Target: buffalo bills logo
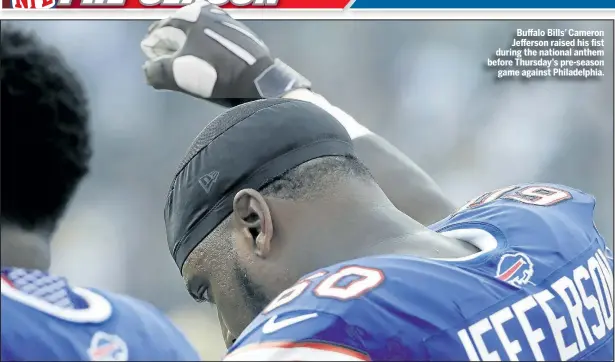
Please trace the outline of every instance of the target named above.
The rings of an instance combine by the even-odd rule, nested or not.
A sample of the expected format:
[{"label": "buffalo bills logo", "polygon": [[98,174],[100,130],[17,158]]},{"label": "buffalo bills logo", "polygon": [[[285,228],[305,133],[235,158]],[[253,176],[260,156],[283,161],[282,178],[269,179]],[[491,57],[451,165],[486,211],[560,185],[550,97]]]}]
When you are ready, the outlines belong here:
[{"label": "buffalo bills logo", "polygon": [[527,255],[520,253],[515,253],[513,254],[504,254],[501,258],[497,266],[497,272],[496,277],[501,280],[515,286],[520,287],[527,284],[531,284],[530,281],[534,273],[534,269],[533,264]]},{"label": "buffalo bills logo", "polygon": [[105,333],[100,331],[95,333],[92,338],[88,352],[91,361],[128,361],[128,349],[126,343],[118,336]]}]

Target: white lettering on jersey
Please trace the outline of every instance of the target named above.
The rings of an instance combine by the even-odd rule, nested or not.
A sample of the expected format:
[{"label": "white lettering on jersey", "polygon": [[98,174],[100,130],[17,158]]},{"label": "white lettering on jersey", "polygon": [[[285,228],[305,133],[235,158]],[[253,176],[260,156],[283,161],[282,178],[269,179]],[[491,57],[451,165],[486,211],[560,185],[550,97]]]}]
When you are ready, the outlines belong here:
[{"label": "white lettering on jersey", "polygon": [[567,328],[566,318],[563,315],[559,317],[555,314],[548,302],[554,299],[554,295],[548,290],[544,290],[534,295],[539,305],[542,309],[552,330],[554,340],[562,360],[565,361],[569,359],[569,356],[574,355],[579,352],[575,342],[571,345],[566,345],[562,331]]},{"label": "white lettering on jersey", "polygon": [[[552,341],[562,361],[570,360],[612,333],[613,327],[613,272],[603,252],[599,250],[582,265],[576,267],[570,275],[562,276],[545,289],[503,308],[471,325],[466,329],[459,330],[457,334],[470,360],[490,361],[502,359],[500,353],[504,353],[508,360],[518,361],[524,347],[527,346],[536,361],[544,361],[545,345]],[[536,327],[538,321],[530,317],[530,313],[535,310],[540,312],[547,322],[541,325],[547,329]],[[496,335],[497,345],[486,345],[486,334]],[[515,335],[513,339],[510,331],[515,324],[521,329],[522,335]]]},{"label": "white lettering on jersey", "polygon": [[262,328],[262,332],[266,334],[270,334],[282,329],[301,322],[317,317],[319,313],[309,313],[311,314],[306,314],[288,318],[284,319],[280,321],[277,321],[277,316],[272,317],[264,324]]},{"label": "white lettering on jersey", "polygon": [[519,361],[517,355],[521,350],[520,343],[516,340],[510,340],[503,326],[505,322],[509,321],[513,318],[513,314],[508,307],[500,310],[489,317],[498,337],[502,342],[504,349],[506,352],[509,360],[514,361]]},{"label": "white lettering on jersey", "polygon": [[501,359],[497,351],[489,351],[484,340],[483,335],[493,329],[487,318],[483,318],[477,322],[472,325],[468,328],[471,336],[477,348],[477,350],[482,360],[487,361],[500,361]]},{"label": "white lettering on jersey", "polygon": [[498,189],[481,195],[469,201],[456,211],[455,213],[459,213],[468,209],[471,209],[483,205],[487,204],[494,201],[498,199],[508,192],[509,192],[519,187],[517,186],[509,186],[509,187]]},{"label": "white lettering on jersey", "polygon": [[31,295],[24,293],[8,284],[4,279],[0,279],[1,293],[5,296],[22,304],[58,318],[75,323],[98,323],[106,321],[112,315],[112,307],[109,301],[101,295],[86,289],[80,288],[72,288],[73,292],[84,298],[89,307],[83,309],[63,308]]},{"label": "white lettering on jersey", "polygon": [[526,336],[531,350],[534,355],[536,360],[543,361],[544,359],[539,343],[545,339],[545,336],[541,328],[534,329],[531,325],[526,313],[529,310],[537,306],[537,301],[531,296],[529,296],[511,305],[517,319],[519,322],[523,332]]}]

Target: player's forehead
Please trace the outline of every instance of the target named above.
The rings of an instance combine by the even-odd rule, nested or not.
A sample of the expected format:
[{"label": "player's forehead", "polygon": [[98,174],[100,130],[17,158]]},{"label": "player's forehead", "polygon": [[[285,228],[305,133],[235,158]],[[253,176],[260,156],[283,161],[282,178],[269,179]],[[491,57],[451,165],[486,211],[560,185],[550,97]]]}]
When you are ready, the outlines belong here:
[{"label": "player's forehead", "polygon": [[192,268],[188,262],[189,261],[186,261],[183,266],[181,272],[181,274],[183,278],[185,283],[187,284],[189,280],[193,277],[194,273],[194,268]]}]

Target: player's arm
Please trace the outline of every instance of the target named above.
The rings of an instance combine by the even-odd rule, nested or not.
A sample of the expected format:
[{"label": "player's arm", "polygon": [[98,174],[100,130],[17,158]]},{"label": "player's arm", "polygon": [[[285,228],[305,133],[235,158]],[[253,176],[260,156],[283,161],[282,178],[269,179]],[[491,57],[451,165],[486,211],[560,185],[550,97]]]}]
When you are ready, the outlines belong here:
[{"label": "player's arm", "polygon": [[372,132],[341,109],[331,104],[322,96],[307,89],[299,89],[286,93],[283,97],[311,102],[319,106],[337,118],[347,130],[353,141],[353,146],[358,157],[368,168],[389,199],[394,203],[396,207],[414,219],[424,224],[430,224],[443,218],[454,211],[454,206],[444,195],[434,180],[415,163],[385,139]]},{"label": "player's arm", "polygon": [[217,7],[203,2],[184,7],[169,18],[154,24],[141,44],[142,49],[148,58],[145,66],[146,78],[154,88],[178,91],[225,106],[233,106],[253,99],[282,97],[312,102],[334,115],[345,127],[353,140],[357,155],[368,168],[391,201],[401,210],[420,222],[429,224],[443,218],[453,211],[453,206],[444,196],[434,181],[412,161],[387,141],[371,132],[342,110],[332,105],[323,97],[309,90],[311,85],[308,80],[278,59],[274,59],[262,40],[242,23],[233,19]]}]

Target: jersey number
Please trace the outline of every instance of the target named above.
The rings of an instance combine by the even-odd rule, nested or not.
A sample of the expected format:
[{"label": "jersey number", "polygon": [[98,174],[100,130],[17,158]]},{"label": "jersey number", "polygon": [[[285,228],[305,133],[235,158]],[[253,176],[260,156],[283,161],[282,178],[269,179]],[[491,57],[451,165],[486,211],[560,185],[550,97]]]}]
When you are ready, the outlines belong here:
[{"label": "jersey number", "polygon": [[[378,269],[359,266],[346,266],[334,273],[329,275],[317,284],[313,290],[313,294],[318,297],[335,299],[343,301],[357,298],[374,289],[384,282],[385,278],[384,273]],[[315,279],[326,276],[329,272],[321,271],[300,280],[294,285],[283,292],[270,303],[263,311],[263,313],[268,313],[275,309],[291,302],[305,292]],[[347,283],[340,286],[340,282],[346,278],[353,278]]]},{"label": "jersey number", "polygon": [[[472,209],[500,199],[509,199],[531,205],[540,206],[551,206],[561,202],[572,198],[571,194],[564,190],[548,186],[530,186],[519,189],[517,185],[495,190],[484,194],[471,200],[458,210],[457,213],[468,209]],[[517,189],[518,190],[511,194],[504,196],[506,194]]]}]

